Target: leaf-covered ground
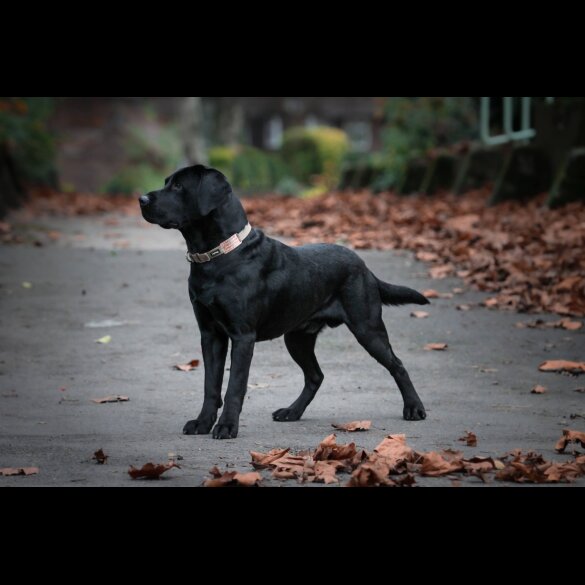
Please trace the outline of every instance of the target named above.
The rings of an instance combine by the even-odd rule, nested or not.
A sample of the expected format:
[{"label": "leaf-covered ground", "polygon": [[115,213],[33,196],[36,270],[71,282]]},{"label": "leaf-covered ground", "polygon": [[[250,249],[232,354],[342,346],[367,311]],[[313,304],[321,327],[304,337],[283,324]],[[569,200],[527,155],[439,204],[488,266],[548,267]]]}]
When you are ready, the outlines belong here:
[{"label": "leaf-covered ground", "polygon": [[348,193],[332,193],[321,198],[310,200],[270,197],[247,200],[245,205],[252,223],[272,232],[293,238],[296,243],[328,242],[345,244],[358,249],[412,249],[419,260],[431,263],[430,274],[436,280],[456,275],[475,288],[493,293],[493,298],[486,301],[487,306],[535,313],[548,312],[569,316],[585,316],[585,206],[579,202],[554,211],[545,208],[543,196],[525,203],[510,202],[491,207],[487,206],[488,190],[469,193],[460,197],[445,195],[434,197],[418,196],[402,197],[394,194]]}]

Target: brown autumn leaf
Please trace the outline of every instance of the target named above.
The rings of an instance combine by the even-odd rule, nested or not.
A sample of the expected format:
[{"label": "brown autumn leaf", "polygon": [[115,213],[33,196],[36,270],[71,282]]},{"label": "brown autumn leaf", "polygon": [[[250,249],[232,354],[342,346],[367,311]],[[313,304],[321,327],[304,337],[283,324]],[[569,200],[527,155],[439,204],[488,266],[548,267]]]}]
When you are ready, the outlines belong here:
[{"label": "brown autumn leaf", "polygon": [[458,311],[467,312],[471,310],[471,305],[467,304],[459,304],[461,305],[457,305],[456,308]]},{"label": "brown autumn leaf", "polygon": [[410,315],[411,317],[419,319],[424,319],[429,317],[429,313],[425,311],[414,311],[410,313]]},{"label": "brown autumn leaf", "polygon": [[429,269],[429,276],[434,279],[441,280],[446,278],[452,275],[455,271],[454,265],[449,264],[444,265],[434,266]]},{"label": "brown autumn leaf", "polygon": [[443,351],[447,349],[448,348],[448,344],[444,343],[429,343],[424,346],[424,349],[428,351]]},{"label": "brown autumn leaf", "polygon": [[440,298],[440,293],[433,289],[427,289],[422,292],[423,296],[424,296],[429,299],[435,299]]},{"label": "brown autumn leaf", "polygon": [[376,446],[374,450],[374,454],[369,457],[370,461],[377,461],[382,460],[388,465],[391,472],[398,473],[402,472],[405,468],[405,463],[414,462],[417,456],[413,449],[406,443],[406,438],[403,433],[398,435],[390,435],[383,439],[383,441]]},{"label": "brown autumn leaf", "polygon": [[465,435],[458,439],[458,441],[463,442],[465,442],[468,447],[476,447],[477,445],[477,437],[474,433],[469,431],[465,431]]},{"label": "brown autumn leaf", "polygon": [[585,372],[585,362],[578,362],[563,360],[551,360],[543,362],[539,367],[539,370],[545,372],[562,372],[564,371],[576,374],[581,374]]},{"label": "brown autumn leaf", "polygon": [[548,392],[547,388],[541,385],[536,385],[532,388],[531,393],[532,394],[543,394]]},{"label": "brown autumn leaf", "polygon": [[571,330],[575,331],[581,329],[583,325],[581,321],[576,321],[566,318],[556,321],[545,321],[541,319],[537,319],[534,321],[516,323],[516,327],[521,328],[547,329],[552,328]]},{"label": "brown autumn leaf", "polygon": [[460,460],[447,460],[442,454],[435,452],[421,453],[421,466],[420,473],[424,476],[436,477],[449,474],[464,469],[464,463]]},{"label": "brown autumn leaf", "polygon": [[229,472],[222,472],[215,466],[209,471],[213,479],[204,480],[203,487],[217,488],[220,487],[255,487],[263,480],[262,476],[257,472],[240,473],[235,471]]},{"label": "brown autumn leaf", "polygon": [[197,368],[200,364],[200,360],[195,359],[185,364],[181,364],[177,365],[174,366],[174,369],[184,372],[189,372]]},{"label": "brown autumn leaf", "polygon": [[383,459],[379,459],[372,461],[367,461],[361,464],[353,471],[350,479],[346,486],[349,487],[376,487],[380,486],[393,487],[397,484],[389,477],[390,467]]},{"label": "brown autumn leaf", "polygon": [[356,421],[348,423],[340,424],[332,424],[332,427],[339,431],[346,432],[360,432],[370,430],[372,422],[368,420],[363,421]]},{"label": "brown autumn leaf", "polygon": [[20,468],[0,468],[0,476],[15,476],[22,475],[26,476],[38,474],[40,469],[37,467],[22,467]]},{"label": "brown autumn leaf", "polygon": [[274,449],[265,454],[257,452],[250,452],[252,459],[252,465],[257,469],[264,469],[273,466],[279,460],[285,456],[291,450],[287,448],[288,449]]},{"label": "brown autumn leaf", "polygon": [[343,460],[350,459],[356,455],[357,451],[354,442],[346,445],[336,445],[336,434],[331,434],[323,440],[314,452],[313,457],[315,461],[332,460]]},{"label": "brown autumn leaf", "polygon": [[315,461],[313,469],[315,475],[309,480],[313,482],[329,484],[338,483],[339,481],[336,475],[338,469],[342,469],[346,466],[339,461]]},{"label": "brown autumn leaf", "polygon": [[555,445],[555,450],[560,453],[563,453],[569,443],[580,443],[585,449],[585,432],[576,431],[568,429],[563,430],[563,435]]},{"label": "brown autumn leaf", "polygon": [[121,402],[125,402],[129,401],[129,397],[125,396],[117,395],[112,395],[101,398],[95,399],[90,400],[97,404],[116,403]]},{"label": "brown autumn leaf", "polygon": [[95,452],[92,459],[96,461],[97,464],[101,464],[102,465],[106,463],[109,456],[104,453],[103,449],[99,449],[99,450]]},{"label": "brown autumn leaf", "polygon": [[175,467],[180,469],[180,466],[174,462],[171,461],[165,464],[159,464],[147,463],[140,469],[130,466],[128,472],[132,479],[137,479],[141,478],[151,480],[158,480],[162,474]]}]

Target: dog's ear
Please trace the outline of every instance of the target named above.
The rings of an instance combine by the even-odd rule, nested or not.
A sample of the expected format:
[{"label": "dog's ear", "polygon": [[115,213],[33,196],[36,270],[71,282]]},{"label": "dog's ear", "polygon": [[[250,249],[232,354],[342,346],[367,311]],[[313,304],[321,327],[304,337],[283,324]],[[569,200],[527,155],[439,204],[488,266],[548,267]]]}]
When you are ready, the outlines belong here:
[{"label": "dog's ear", "polygon": [[202,174],[198,192],[197,203],[201,217],[209,215],[212,211],[225,203],[231,193],[231,187],[225,176],[220,172],[214,169],[205,169]]}]

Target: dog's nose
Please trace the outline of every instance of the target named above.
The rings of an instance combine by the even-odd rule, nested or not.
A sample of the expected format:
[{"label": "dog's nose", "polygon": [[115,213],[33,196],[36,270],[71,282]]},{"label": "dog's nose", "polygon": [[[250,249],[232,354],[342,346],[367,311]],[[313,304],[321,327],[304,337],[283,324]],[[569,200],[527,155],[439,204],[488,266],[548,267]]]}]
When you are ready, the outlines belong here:
[{"label": "dog's nose", "polygon": [[141,207],[146,207],[148,204],[149,206],[150,201],[149,197],[147,195],[143,195],[139,197],[139,202]]}]

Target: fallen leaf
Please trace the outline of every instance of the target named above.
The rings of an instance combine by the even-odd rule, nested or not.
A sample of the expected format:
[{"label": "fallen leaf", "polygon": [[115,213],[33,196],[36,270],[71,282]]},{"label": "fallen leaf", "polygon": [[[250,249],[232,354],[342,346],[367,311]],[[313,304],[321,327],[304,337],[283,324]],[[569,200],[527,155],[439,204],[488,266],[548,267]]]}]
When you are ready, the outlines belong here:
[{"label": "fallen leaf", "polygon": [[469,431],[465,431],[466,434],[462,437],[458,439],[458,441],[463,442],[465,442],[468,447],[476,447],[477,445],[477,437],[474,433]]},{"label": "fallen leaf", "polygon": [[38,474],[40,469],[37,467],[25,467],[23,468],[0,468],[0,476],[13,476],[22,475],[26,476]]},{"label": "fallen leaf", "polygon": [[259,469],[263,469],[271,466],[277,461],[286,455],[291,449],[274,449],[269,452],[265,454],[257,452],[250,452],[252,459],[252,464],[255,468]]},{"label": "fallen leaf", "polygon": [[165,464],[158,464],[148,463],[139,469],[131,466],[128,472],[132,479],[137,479],[141,478],[150,480],[159,479],[162,474],[175,467],[180,469],[180,466],[173,462],[169,462]]},{"label": "fallen leaf", "polygon": [[579,321],[575,321],[566,318],[558,321],[545,321],[541,319],[537,319],[534,321],[516,323],[516,327],[521,328],[547,329],[551,328],[555,328],[569,330],[578,330],[582,328],[583,324]]},{"label": "fallen leaf", "polygon": [[555,445],[555,450],[560,453],[563,453],[569,443],[580,443],[581,447],[585,447],[585,432],[574,431],[569,429],[563,430],[563,435]]},{"label": "fallen leaf", "polygon": [[90,400],[97,404],[99,404],[125,402],[129,401],[129,397],[125,396],[117,395],[112,395],[101,398],[95,399]]},{"label": "fallen leaf", "polygon": [[259,473],[255,472],[241,473],[233,471],[231,472],[221,472],[216,466],[209,471],[213,478],[204,481],[203,486],[212,488],[223,487],[250,487],[257,486],[263,479]]},{"label": "fallen leaf", "polygon": [[566,371],[571,373],[580,374],[585,372],[585,362],[578,362],[562,360],[550,360],[546,361],[539,366],[539,370],[545,372],[559,372]]},{"label": "fallen leaf", "polygon": [[440,293],[433,289],[428,289],[424,291],[423,290],[422,295],[429,299],[435,299],[440,298]]},{"label": "fallen leaf", "polygon": [[95,340],[96,343],[101,344],[108,344],[112,341],[112,337],[109,335],[107,335],[99,339]]},{"label": "fallen leaf", "polygon": [[573,391],[579,393],[584,393],[585,395],[585,387],[583,388],[577,388]]},{"label": "fallen leaf", "polygon": [[329,484],[338,483],[339,481],[336,476],[337,470],[345,467],[340,461],[315,461],[313,469],[314,475],[311,479],[312,482]]},{"label": "fallen leaf", "polygon": [[467,312],[471,310],[471,305],[467,304],[456,305],[456,309],[463,312]]},{"label": "fallen leaf", "polygon": [[443,265],[431,267],[428,271],[431,278],[441,280],[439,279],[444,279],[452,275],[455,271],[454,266],[450,264],[446,264],[448,265]]},{"label": "fallen leaf", "polygon": [[420,474],[425,476],[436,477],[448,474],[462,470],[464,467],[462,462],[455,460],[449,461],[440,454],[435,452],[431,452],[422,454]]},{"label": "fallen leaf", "polygon": [[548,392],[547,388],[541,385],[536,385],[532,388],[531,393],[532,394],[543,394]]},{"label": "fallen leaf", "polygon": [[447,349],[448,348],[448,344],[444,343],[429,343],[424,346],[424,349],[428,351],[443,351]]},{"label": "fallen leaf", "polygon": [[350,459],[356,455],[357,451],[354,442],[346,445],[336,445],[336,434],[331,434],[323,440],[314,452],[313,457],[315,461],[326,460],[339,460]]},{"label": "fallen leaf", "polygon": [[93,457],[92,459],[96,460],[97,465],[98,464],[102,464],[102,465],[106,463],[109,456],[104,453],[102,449],[99,449],[99,450],[95,452]]},{"label": "fallen leaf", "polygon": [[189,372],[197,368],[200,364],[200,360],[196,359],[192,360],[186,364],[174,365],[174,369],[185,372]]},{"label": "fallen leaf", "polygon": [[367,461],[354,470],[346,487],[372,487],[383,486],[392,487],[396,485],[394,481],[389,477],[390,465],[382,459],[374,461]]},{"label": "fallen leaf", "polygon": [[26,282],[22,282],[22,288],[29,289],[33,288],[32,287],[32,283],[28,282],[24,281]]},{"label": "fallen leaf", "polygon": [[429,313],[424,311],[414,311],[410,313],[410,316],[419,319],[424,319],[429,317]]},{"label": "fallen leaf", "polygon": [[371,421],[366,420],[362,421],[357,421],[348,423],[340,424],[332,424],[332,427],[340,431],[349,432],[357,432],[366,431],[371,428]]},{"label": "fallen leaf", "polygon": [[372,459],[372,461],[383,460],[390,470],[395,473],[400,473],[405,470],[405,464],[409,462],[414,462],[416,458],[415,452],[406,442],[406,438],[403,433],[398,435],[390,435],[384,438],[382,442],[377,445],[374,450],[374,455],[378,455]]}]

